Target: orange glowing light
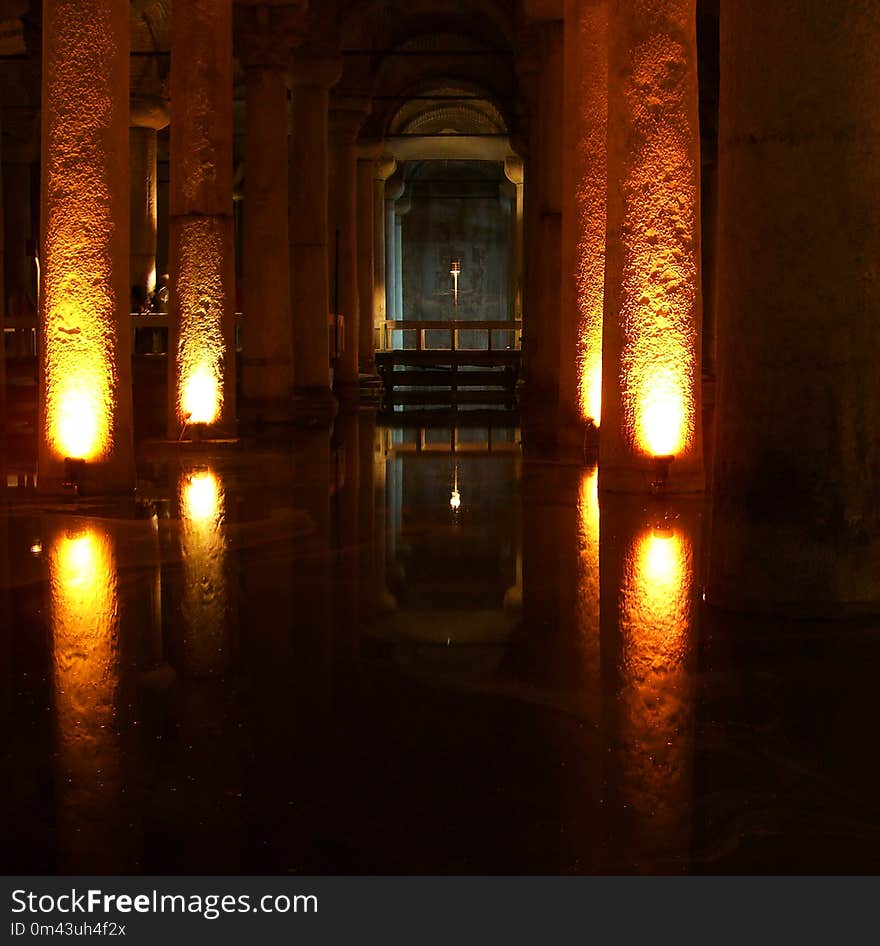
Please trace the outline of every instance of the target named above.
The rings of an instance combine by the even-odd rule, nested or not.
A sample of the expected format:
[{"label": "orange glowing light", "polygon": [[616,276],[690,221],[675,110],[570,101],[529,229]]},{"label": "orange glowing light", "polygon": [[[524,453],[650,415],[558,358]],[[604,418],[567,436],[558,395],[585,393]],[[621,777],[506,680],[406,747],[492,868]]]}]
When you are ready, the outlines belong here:
[{"label": "orange glowing light", "polygon": [[220,412],[221,396],[220,382],[212,364],[203,364],[195,367],[182,381],[181,408],[184,417],[191,423],[211,423],[215,421]]},{"label": "orange glowing light", "polygon": [[78,532],[56,534],[49,545],[50,615],[52,631],[55,703],[59,744],[60,797],[59,822],[65,855],[81,865],[89,863],[96,849],[111,832],[106,812],[118,802],[120,771],[116,720],[120,679],[117,573],[111,538],[100,529],[90,526]]},{"label": "orange glowing light", "polygon": [[655,456],[673,456],[683,450],[687,442],[688,424],[688,408],[681,378],[678,373],[662,367],[648,369],[640,385],[641,390],[636,409],[636,440],[643,450]]}]

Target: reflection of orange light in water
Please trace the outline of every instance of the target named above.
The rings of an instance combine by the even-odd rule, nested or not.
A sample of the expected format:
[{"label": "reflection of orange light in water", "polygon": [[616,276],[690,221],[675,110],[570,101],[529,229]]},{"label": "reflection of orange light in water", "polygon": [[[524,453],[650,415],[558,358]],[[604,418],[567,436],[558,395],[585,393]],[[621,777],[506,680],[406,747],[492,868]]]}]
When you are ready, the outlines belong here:
[{"label": "reflection of orange light in water", "polygon": [[627,552],[620,604],[620,630],[623,644],[621,672],[622,745],[621,754],[623,781],[620,790],[632,817],[637,818],[638,846],[643,855],[661,856],[663,851],[676,851],[689,804],[690,736],[692,705],[687,657],[691,646],[692,620],[691,608],[693,575],[692,546],[687,535],[675,528],[668,530],[644,530]]},{"label": "reflection of orange light in water", "polygon": [[598,719],[600,686],[599,600],[600,596],[599,569],[599,527],[598,468],[594,467],[581,476],[578,500],[578,517],[579,529],[578,542],[576,617],[577,630],[581,643],[584,665],[584,676],[587,686],[583,688],[585,704],[594,719]]},{"label": "reflection of orange light in water", "polygon": [[188,668],[191,672],[210,674],[222,664],[224,654],[225,618],[227,603],[225,572],[226,541],[225,534],[225,496],[220,482],[212,470],[203,470],[183,474],[180,483],[181,535],[184,581],[182,608],[184,623],[184,638]]},{"label": "reflection of orange light in water", "polygon": [[60,825],[66,854],[82,867],[97,855],[96,847],[114,844],[108,812],[119,800],[119,749],[116,726],[119,680],[119,639],[117,577],[111,539],[90,526],[79,533],[56,535],[49,549],[50,598],[56,710],[58,730],[61,779]]}]

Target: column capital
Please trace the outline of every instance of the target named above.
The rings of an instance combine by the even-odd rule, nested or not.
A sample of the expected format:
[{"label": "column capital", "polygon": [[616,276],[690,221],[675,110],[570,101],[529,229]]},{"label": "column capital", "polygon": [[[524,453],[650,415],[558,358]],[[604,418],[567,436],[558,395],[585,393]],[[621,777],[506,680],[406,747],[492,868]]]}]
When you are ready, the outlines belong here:
[{"label": "column capital", "polygon": [[152,129],[158,131],[168,126],[170,122],[169,104],[166,100],[157,96],[130,98],[130,118],[129,123],[131,127],[139,127]]},{"label": "column capital", "polygon": [[331,141],[338,145],[351,145],[355,143],[359,132],[371,109],[371,99],[360,96],[333,96],[330,101],[329,124],[329,130]]},{"label": "column capital", "polygon": [[385,199],[395,202],[401,198],[405,189],[405,183],[400,167],[386,182]]},{"label": "column capital", "polygon": [[397,168],[397,161],[390,155],[386,154],[382,154],[376,159],[375,168],[375,179],[380,182],[386,182],[395,172]]},{"label": "column capital", "polygon": [[505,159],[504,166],[504,172],[507,180],[516,185],[522,185],[524,180],[524,162],[522,158],[517,156],[512,156]]},{"label": "column capital", "polygon": [[295,51],[289,63],[289,73],[291,84],[294,88],[299,87],[310,87],[328,90],[341,78],[342,68],[341,57],[317,54],[309,51]]},{"label": "column capital", "polygon": [[236,32],[239,37],[238,49],[244,68],[259,68],[286,69],[289,65],[290,51],[300,45],[305,40],[307,25],[307,4],[302,0],[283,0],[271,4],[261,0],[238,0],[236,8]]}]

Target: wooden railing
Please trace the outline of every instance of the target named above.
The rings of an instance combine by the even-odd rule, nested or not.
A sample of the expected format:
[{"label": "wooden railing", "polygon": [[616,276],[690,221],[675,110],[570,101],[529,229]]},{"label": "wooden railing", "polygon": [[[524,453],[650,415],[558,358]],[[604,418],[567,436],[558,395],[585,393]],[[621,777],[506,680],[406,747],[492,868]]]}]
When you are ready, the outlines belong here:
[{"label": "wooden railing", "polygon": [[[404,350],[406,345],[395,346],[393,333],[401,331],[405,343],[407,335],[415,334],[416,341],[415,348],[405,350],[426,351],[472,351],[519,350],[521,346],[522,321],[516,320],[478,321],[433,321],[411,320],[386,320],[377,326],[377,349],[381,351]],[[475,348],[461,346],[461,332],[477,333],[486,336],[486,345]],[[445,334],[450,344],[443,346],[427,345],[427,332]],[[501,350],[493,345],[493,333],[504,333],[508,341]]]}]

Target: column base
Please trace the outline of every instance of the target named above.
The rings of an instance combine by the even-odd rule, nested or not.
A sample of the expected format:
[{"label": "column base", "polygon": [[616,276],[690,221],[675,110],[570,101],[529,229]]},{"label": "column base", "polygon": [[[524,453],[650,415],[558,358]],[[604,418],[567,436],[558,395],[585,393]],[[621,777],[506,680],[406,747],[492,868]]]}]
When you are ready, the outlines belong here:
[{"label": "column base", "polygon": [[379,375],[375,372],[375,365],[372,371],[362,373],[359,378],[359,397],[361,402],[366,404],[377,405],[381,402],[384,394],[384,383]]},{"label": "column base", "polygon": [[292,399],[291,422],[294,426],[307,427],[329,425],[338,413],[339,403],[333,392],[328,388],[309,388],[296,390]]},{"label": "column base", "polygon": [[600,457],[598,488],[600,492],[635,494],[683,495],[704,493],[705,489],[705,476],[702,469],[695,469],[684,461],[677,470],[675,460],[663,462],[663,458],[656,459],[648,457],[630,466],[603,466]]}]

